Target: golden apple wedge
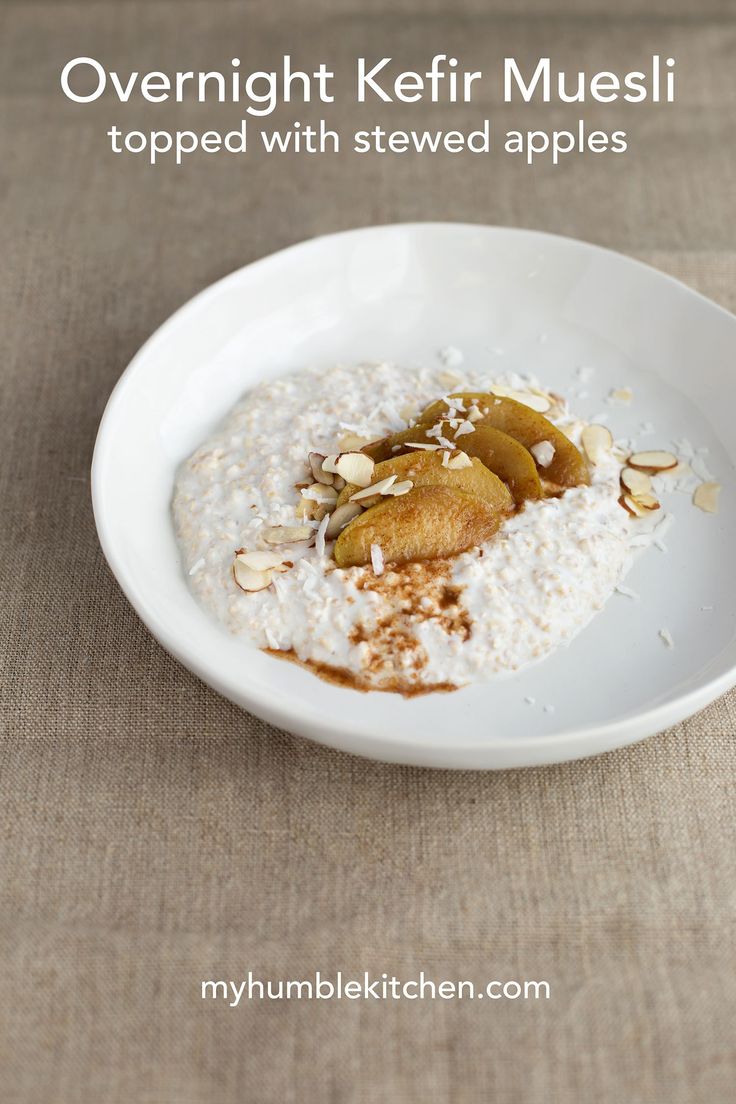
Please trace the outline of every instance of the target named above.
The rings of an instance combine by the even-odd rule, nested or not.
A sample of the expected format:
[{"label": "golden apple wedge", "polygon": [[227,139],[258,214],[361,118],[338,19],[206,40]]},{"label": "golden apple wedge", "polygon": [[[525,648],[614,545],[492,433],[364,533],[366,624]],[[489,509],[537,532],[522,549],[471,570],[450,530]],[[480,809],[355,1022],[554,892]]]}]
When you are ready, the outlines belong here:
[{"label": "golden apple wedge", "polygon": [[[376,464],[372,481],[376,483],[394,474],[398,482],[411,481],[415,487],[437,485],[450,487],[474,495],[495,509],[508,513],[513,510],[514,500],[504,482],[478,459],[469,458],[469,466],[460,468],[444,466],[442,462],[442,452],[411,450]],[[341,505],[360,489],[357,485],[347,484],[338,497],[337,506]]]},{"label": "golden apple wedge", "polygon": [[[449,397],[462,399],[466,409],[474,405],[478,407],[481,417],[474,423],[476,428],[482,425],[499,430],[516,439],[528,450],[546,440],[554,447],[554,455],[550,464],[543,470],[544,478],[565,487],[589,483],[590,479],[587,465],[581,453],[571,441],[543,415],[513,399],[499,397],[489,393],[459,393]],[[422,425],[435,425],[449,409],[445,400],[441,399],[427,407],[422,413],[419,420]]]},{"label": "golden apple wedge", "polygon": [[446,486],[420,486],[399,497],[388,498],[351,521],[338,537],[333,551],[338,567],[362,566],[371,563],[371,545],[380,547],[385,564],[399,564],[451,557],[478,545],[492,537],[508,514],[492,507],[478,498]]}]

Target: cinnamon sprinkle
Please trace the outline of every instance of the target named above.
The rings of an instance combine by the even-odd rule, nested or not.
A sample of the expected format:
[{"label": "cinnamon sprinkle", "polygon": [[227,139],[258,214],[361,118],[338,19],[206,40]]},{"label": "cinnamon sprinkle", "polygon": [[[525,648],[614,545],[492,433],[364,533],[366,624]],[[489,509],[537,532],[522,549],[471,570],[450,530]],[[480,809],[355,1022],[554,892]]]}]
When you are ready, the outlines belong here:
[{"label": "cinnamon sprinkle", "polygon": [[443,682],[431,684],[413,683],[396,678],[387,680],[377,685],[344,667],[333,666],[313,660],[301,660],[293,649],[281,650],[268,647],[261,650],[279,659],[287,660],[310,671],[327,682],[338,686],[364,692],[375,690],[399,693],[406,699],[434,692],[450,692],[459,688],[455,685],[448,682]]},{"label": "cinnamon sprinkle", "polygon": [[458,635],[464,642],[472,635],[472,619],[461,603],[462,588],[450,582],[451,564],[447,559],[388,567],[385,573],[378,576],[366,569],[356,580],[356,589],[379,594],[391,611],[380,616],[375,623],[358,622],[349,634],[349,643],[362,649],[360,673],[314,660],[301,660],[294,651],[264,650],[270,654],[296,662],[330,683],[363,691],[374,689],[399,693],[407,697],[433,692],[448,692],[458,688],[448,681],[430,684],[420,681],[419,674],[427,666],[428,656],[415,631],[420,624],[431,621],[449,635]]}]

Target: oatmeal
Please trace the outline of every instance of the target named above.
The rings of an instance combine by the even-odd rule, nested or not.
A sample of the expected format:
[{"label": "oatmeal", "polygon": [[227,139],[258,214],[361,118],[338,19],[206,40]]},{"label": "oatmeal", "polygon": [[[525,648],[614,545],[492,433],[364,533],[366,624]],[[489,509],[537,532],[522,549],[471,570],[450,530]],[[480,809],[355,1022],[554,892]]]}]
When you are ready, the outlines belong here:
[{"label": "oatmeal", "polygon": [[[453,688],[515,670],[549,654],[572,639],[617,589],[636,551],[651,541],[658,504],[650,477],[677,464],[677,458],[654,450],[626,458],[604,426],[586,425],[575,418],[562,397],[547,394],[532,380],[494,379],[454,367],[452,384],[446,370],[372,364],[302,371],[258,386],[239,402],[218,431],[180,467],[173,496],[173,515],[184,567],[196,598],[230,631],[268,651],[310,666],[317,674],[354,687],[412,693]],[[533,438],[500,423],[508,410],[517,418],[520,403],[537,435]]]}]

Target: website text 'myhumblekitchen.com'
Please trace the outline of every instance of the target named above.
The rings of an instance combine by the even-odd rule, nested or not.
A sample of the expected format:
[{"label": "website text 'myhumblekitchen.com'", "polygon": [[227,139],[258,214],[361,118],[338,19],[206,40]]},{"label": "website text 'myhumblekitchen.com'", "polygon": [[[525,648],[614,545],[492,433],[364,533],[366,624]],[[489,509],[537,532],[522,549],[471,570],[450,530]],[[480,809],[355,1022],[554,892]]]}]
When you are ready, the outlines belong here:
[{"label": "website text 'myhumblekitchen.com'", "polygon": [[312,977],[297,979],[265,979],[254,976],[250,971],[242,980],[202,980],[201,985],[201,996],[203,1000],[225,1001],[230,1007],[237,1007],[242,1001],[287,1000],[483,1000],[550,1000],[551,990],[549,982],[542,980],[495,979],[479,984],[467,979],[437,981],[427,977],[423,971],[417,976],[404,979],[385,973],[375,976],[365,971],[361,976],[346,978],[341,971],[326,975],[317,970]]}]

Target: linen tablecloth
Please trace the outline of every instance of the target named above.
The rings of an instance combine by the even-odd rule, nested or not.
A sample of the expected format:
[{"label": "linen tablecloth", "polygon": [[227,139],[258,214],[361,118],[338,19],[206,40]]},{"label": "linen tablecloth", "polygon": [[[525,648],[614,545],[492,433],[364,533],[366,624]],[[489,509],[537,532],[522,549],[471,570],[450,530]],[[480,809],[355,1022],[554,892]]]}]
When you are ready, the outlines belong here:
[{"label": "linen tablecloth", "polygon": [[[458,1101],[683,1104],[734,1099],[734,974],[736,694],[729,694],[697,717],[637,746],[578,763],[497,774],[434,772],[362,761],[278,732],[222,700],[161,650],[129,608],[100,555],[91,514],[88,473],[96,427],[110,390],[141,341],[190,295],[235,267],[307,236],[357,225],[415,219],[449,219],[538,227],[603,243],[647,260],[733,309],[736,305],[736,222],[733,216],[734,6],[727,0],[633,2],[367,2],[5,2],[1,8],[0,304],[2,727],[0,753],[0,1097],[8,1104],[153,1104]],[[181,166],[110,154],[105,133],[112,123],[129,128],[224,127],[243,114],[230,104],[70,104],[59,91],[59,73],[67,59],[88,54],[117,72],[221,68],[238,55],[244,68],[266,68],[288,51],[305,67],[328,61],[347,81],[355,57],[392,55],[419,69],[438,51],[456,55],[467,68],[494,68],[502,56],[552,56],[560,66],[627,72],[655,53],[678,58],[678,99],[674,105],[584,108],[590,123],[630,132],[627,155],[568,157],[562,164],[452,155],[194,157]],[[325,973],[548,980],[550,1001],[243,1002],[236,1008],[200,998],[201,979],[305,978],[317,969]],[[469,105],[402,105],[358,110],[346,95],[328,110],[332,124],[352,130],[364,119],[397,127],[470,126],[489,115],[499,128],[566,125],[579,111],[534,104],[517,111],[488,100]]]}]

